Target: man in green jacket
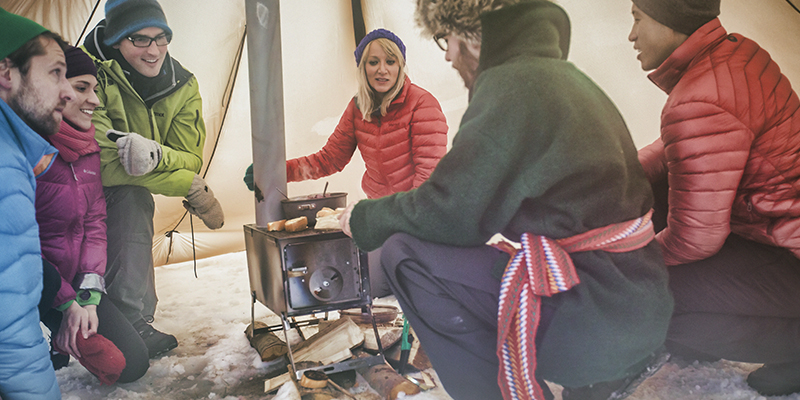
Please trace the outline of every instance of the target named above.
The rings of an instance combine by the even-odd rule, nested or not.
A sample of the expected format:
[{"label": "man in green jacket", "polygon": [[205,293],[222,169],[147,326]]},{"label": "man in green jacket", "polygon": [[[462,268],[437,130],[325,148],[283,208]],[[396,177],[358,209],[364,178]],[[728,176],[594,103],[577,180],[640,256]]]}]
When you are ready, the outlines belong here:
[{"label": "man in green jacket", "polygon": [[213,193],[198,174],[202,165],[206,133],[202,113],[202,102],[196,78],[168,54],[167,48],[173,36],[161,7],[156,0],[109,0],[105,7],[106,17],[89,34],[84,44],[85,50],[96,59],[98,67],[98,96],[100,103],[93,115],[97,140],[101,148],[101,171],[107,205],[108,261],[105,277],[109,296],[138,331],[148,346],[151,358],[177,347],[176,337],[155,330],[151,325],[157,302],[155,290],[152,251],[154,204],[152,193],[186,198],[183,205],[212,229],[221,228],[224,219],[222,210]]},{"label": "man in green jacket", "polygon": [[[373,200],[363,200],[345,210],[341,218],[342,227],[365,252],[383,246],[382,266],[393,290],[448,392],[454,399],[553,398],[544,380],[563,385],[563,399],[593,399],[624,398],[669,358],[662,348],[673,304],[667,288],[667,275],[649,218],[653,197],[625,122],[606,94],[566,59],[570,40],[570,22],[564,10],[552,2],[539,0],[418,0],[417,20],[437,41],[470,90],[470,102],[451,147],[427,181],[415,190]],[[521,250],[499,244],[504,251],[485,245],[497,232],[523,246]]]}]

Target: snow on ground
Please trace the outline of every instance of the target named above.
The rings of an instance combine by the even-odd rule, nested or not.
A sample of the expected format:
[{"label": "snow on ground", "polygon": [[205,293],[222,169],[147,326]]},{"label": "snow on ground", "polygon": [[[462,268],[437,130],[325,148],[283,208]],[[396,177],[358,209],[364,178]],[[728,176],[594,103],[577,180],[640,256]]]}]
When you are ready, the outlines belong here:
[{"label": "snow on ground", "polygon": [[[250,322],[251,301],[245,252],[238,252],[198,261],[195,279],[192,261],[156,268],[156,280],[159,303],[154,327],[177,337],[180,346],[161,358],[151,361],[150,369],[144,377],[134,383],[105,386],[73,359],[67,367],[56,372],[64,400],[126,399],[159,400],[187,400],[200,399],[223,400],[257,399],[270,400],[276,396],[263,393],[263,381],[268,365],[262,362],[245,337],[244,331]],[[695,363],[687,366],[671,361],[641,386],[629,399],[636,400],[767,400],[748,387],[745,381],[746,375],[760,365],[721,361],[713,363]],[[406,396],[405,400],[451,400],[440,386],[435,389],[412,396]],[[279,323],[280,319],[258,302],[255,307],[255,319],[271,325]],[[359,399],[374,400],[380,397],[373,391],[356,394]],[[800,393],[789,396],[768,399],[800,400]],[[560,389],[554,386],[555,395],[560,399]]]}]

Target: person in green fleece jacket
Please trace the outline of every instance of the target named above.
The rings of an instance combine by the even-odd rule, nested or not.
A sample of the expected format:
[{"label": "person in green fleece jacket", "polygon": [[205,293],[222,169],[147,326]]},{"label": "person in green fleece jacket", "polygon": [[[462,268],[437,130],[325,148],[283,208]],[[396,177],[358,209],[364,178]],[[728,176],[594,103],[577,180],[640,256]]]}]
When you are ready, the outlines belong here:
[{"label": "person in green fleece jacket", "polygon": [[160,4],[155,0],[107,0],[105,7],[105,17],[87,36],[83,48],[96,60],[98,72],[98,97],[100,102],[93,115],[97,141],[101,149],[101,173],[107,207],[108,262],[105,277],[108,297],[134,326],[146,343],[151,359],[176,347],[178,343],[173,335],[162,333],[151,326],[157,303],[155,290],[152,252],[154,205],[153,194],[186,198],[183,203],[189,212],[201,218],[208,228],[217,229],[223,225],[224,217],[219,203],[200,175],[206,131],[202,114],[202,102],[196,77],[168,54],[168,47],[173,35]]},{"label": "person in green fleece jacket", "polygon": [[[554,398],[544,381],[563,385],[563,399],[623,399],[668,359],[663,345],[673,305],[667,286],[667,272],[649,218],[654,198],[623,118],[609,97],[591,80],[566,59],[570,41],[570,22],[564,10],[550,1],[500,0],[417,0],[417,22],[436,39],[470,91],[470,102],[451,147],[427,181],[414,190],[349,205],[340,218],[342,228],[365,252],[383,246],[382,265],[390,285],[448,393],[455,399]],[[497,232],[522,246],[520,251],[503,241],[495,246],[485,245]]]}]

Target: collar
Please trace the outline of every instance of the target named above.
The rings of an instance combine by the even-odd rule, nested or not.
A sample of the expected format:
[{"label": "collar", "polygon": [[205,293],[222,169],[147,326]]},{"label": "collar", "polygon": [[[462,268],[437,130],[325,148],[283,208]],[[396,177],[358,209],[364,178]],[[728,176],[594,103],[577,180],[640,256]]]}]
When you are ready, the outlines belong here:
[{"label": "collar", "polygon": [[648,78],[657,86],[665,92],[669,94],[692,64],[697,60],[707,55],[720,42],[728,35],[726,30],[723,28],[719,19],[715,18],[701,27],[696,31],[682,44],[656,69],[648,75]]},{"label": "collar", "polygon": [[391,105],[400,104],[404,103],[408,97],[409,87],[411,84],[410,78],[406,75],[404,80],[403,87],[396,97],[392,100]]},{"label": "collar", "polygon": [[510,59],[521,56],[550,58],[566,60],[569,51],[570,35],[570,21],[565,11],[559,6],[549,1],[533,1],[521,3],[481,14],[482,36],[481,51],[479,63],[479,72],[504,63]]},{"label": "collar", "polygon": [[[11,139],[18,147],[30,167],[31,173],[45,155],[57,153],[57,149],[52,146],[43,138],[26,124],[11,108],[6,102],[0,99],[0,126],[3,130],[8,129],[9,133],[4,133],[11,137]],[[52,159],[45,170],[46,172],[52,164]]]}]

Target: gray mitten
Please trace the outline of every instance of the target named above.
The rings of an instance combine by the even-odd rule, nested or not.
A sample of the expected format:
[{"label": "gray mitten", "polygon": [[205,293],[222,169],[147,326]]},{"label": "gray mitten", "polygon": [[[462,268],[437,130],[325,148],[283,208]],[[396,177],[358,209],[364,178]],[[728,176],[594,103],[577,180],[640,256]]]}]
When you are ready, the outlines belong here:
[{"label": "gray mitten", "polygon": [[188,194],[183,202],[184,207],[192,214],[200,218],[208,228],[212,230],[222,228],[224,221],[223,211],[220,204],[209,187],[199,175],[195,175]]},{"label": "gray mitten", "polygon": [[127,173],[132,176],[142,176],[152,171],[159,163],[162,157],[162,149],[160,144],[150,139],[147,139],[134,132],[122,132],[111,129],[106,132],[106,136],[111,140],[116,142],[121,163]]}]

